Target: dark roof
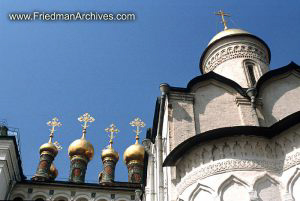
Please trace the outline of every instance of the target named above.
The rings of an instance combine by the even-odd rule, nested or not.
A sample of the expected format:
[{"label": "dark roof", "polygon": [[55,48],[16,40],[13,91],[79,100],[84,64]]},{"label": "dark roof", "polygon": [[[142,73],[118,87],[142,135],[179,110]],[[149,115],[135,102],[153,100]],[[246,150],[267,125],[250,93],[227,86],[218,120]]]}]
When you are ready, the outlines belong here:
[{"label": "dark roof", "polygon": [[241,34],[228,35],[221,38],[208,45],[205,50],[202,54],[200,59],[199,66],[201,74],[203,74],[202,66],[204,57],[207,51],[216,43],[221,40],[226,39],[224,38],[229,38],[243,35],[244,36],[249,36],[256,39],[262,43],[267,49],[269,57],[269,64],[271,60],[271,55],[270,48],[268,46],[263,40],[256,36],[251,34],[243,33],[239,33]]},{"label": "dark roof", "polygon": [[210,72],[203,75],[198,76],[189,81],[186,88],[182,88],[169,86],[171,91],[186,92],[191,92],[193,86],[201,82],[203,82],[212,79],[220,82],[225,84],[234,89],[243,96],[248,97],[246,93],[246,89],[243,88],[238,84],[232,80],[218,74],[212,71],[210,71]]},{"label": "dark roof", "polygon": [[14,144],[15,150],[15,152],[17,156],[18,166],[20,173],[21,178],[22,180],[25,179],[26,179],[26,178],[23,173],[22,164],[20,153],[18,149],[17,143],[16,141],[16,137],[14,136],[0,136],[0,139],[12,140]]},{"label": "dark roof", "polygon": [[269,71],[260,77],[256,84],[257,94],[259,94],[260,89],[266,81],[267,81],[276,76],[281,75],[294,70],[300,73],[300,66],[295,63],[292,61],[287,65],[283,67],[273,70]]},{"label": "dark roof", "polygon": [[47,181],[47,182],[27,180],[22,180],[24,181],[18,182],[18,184],[33,185],[42,186],[46,186],[51,185],[51,187],[59,187],[78,188],[91,189],[108,190],[112,191],[116,190],[129,191],[133,191],[133,192],[137,189],[142,189],[142,185],[137,183],[122,182],[104,183],[96,184],[98,183],[76,183],[65,181]]},{"label": "dark roof", "polygon": [[258,136],[270,139],[278,135],[289,128],[299,123],[300,123],[300,110],[288,116],[269,127],[244,126],[228,127],[221,128],[210,130],[200,134],[198,134],[186,140],[180,144],[174,149],[171,152],[164,161],[163,166],[174,166],[179,158],[194,147],[194,146],[203,144],[205,142],[222,138],[227,137],[238,136],[242,135],[249,136]]}]

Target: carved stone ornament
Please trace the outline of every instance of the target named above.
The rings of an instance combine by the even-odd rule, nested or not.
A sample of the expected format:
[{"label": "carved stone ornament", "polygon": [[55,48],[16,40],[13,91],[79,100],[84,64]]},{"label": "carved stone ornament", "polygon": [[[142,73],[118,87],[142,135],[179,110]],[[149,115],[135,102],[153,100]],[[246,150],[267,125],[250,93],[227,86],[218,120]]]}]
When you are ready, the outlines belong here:
[{"label": "carved stone ornament", "polygon": [[238,42],[240,43],[236,43],[223,46],[214,51],[208,56],[203,64],[204,68],[204,73],[206,73],[213,70],[219,65],[224,62],[228,60],[238,58],[253,59],[257,59],[261,61],[266,64],[270,63],[269,62],[267,56],[262,49],[256,45],[252,43],[242,43]]}]

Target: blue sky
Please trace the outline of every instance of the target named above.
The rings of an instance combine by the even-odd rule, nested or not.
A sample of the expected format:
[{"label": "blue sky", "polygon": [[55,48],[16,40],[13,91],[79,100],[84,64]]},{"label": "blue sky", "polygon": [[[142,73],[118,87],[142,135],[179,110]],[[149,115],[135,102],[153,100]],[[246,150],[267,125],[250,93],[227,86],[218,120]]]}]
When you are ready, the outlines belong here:
[{"label": "blue sky", "polygon": [[[189,80],[200,74],[198,66],[200,57],[210,39],[223,28],[218,19],[213,13],[221,9],[232,14],[228,27],[244,29],[263,39],[270,47],[272,56],[271,67],[273,69],[284,66],[291,61],[300,64],[299,50],[300,42],[300,5],[299,1],[280,1],[262,0],[242,1],[234,0],[230,1],[214,0],[209,1],[191,0],[187,1],[171,0],[61,0],[1,0],[0,5],[0,58],[1,80],[0,119],[6,119],[9,126],[20,128],[24,174],[29,178],[34,174],[39,160],[39,146],[48,141],[49,132],[46,122],[57,115],[63,125],[54,136],[63,147],[54,162],[58,168],[60,180],[66,180],[69,175],[69,160],[67,152],[70,143],[81,136],[81,127],[77,119],[83,113],[88,112],[97,120],[88,128],[87,137],[95,147],[95,156],[88,166],[86,181],[97,182],[99,172],[103,169],[99,153],[109,143],[104,129],[114,122],[121,131],[116,138],[114,146],[121,156],[116,168],[116,181],[127,181],[127,170],[122,158],[125,149],[134,142],[134,134],[128,122],[138,116],[145,121],[147,128],[151,127],[156,98],[159,94],[159,83],[166,82],[173,86],[185,87]],[[14,12],[33,12],[31,11],[58,12],[92,11],[103,12],[134,12],[138,18],[134,21],[128,22],[13,22],[8,20],[8,14]],[[145,134],[146,128],[142,132],[142,139]]]}]

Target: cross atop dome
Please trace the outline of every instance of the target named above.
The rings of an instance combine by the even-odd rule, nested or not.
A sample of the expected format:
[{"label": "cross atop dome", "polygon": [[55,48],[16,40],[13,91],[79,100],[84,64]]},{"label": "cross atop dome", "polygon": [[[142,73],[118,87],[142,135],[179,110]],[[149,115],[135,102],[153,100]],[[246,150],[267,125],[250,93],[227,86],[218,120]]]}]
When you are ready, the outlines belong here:
[{"label": "cross atop dome", "polygon": [[227,30],[228,29],[227,25],[227,21],[226,21],[224,16],[228,17],[232,16],[228,13],[225,13],[225,12],[221,10],[217,12],[216,11],[215,15],[221,16],[221,20],[223,20],[221,22],[224,26],[224,30]]}]

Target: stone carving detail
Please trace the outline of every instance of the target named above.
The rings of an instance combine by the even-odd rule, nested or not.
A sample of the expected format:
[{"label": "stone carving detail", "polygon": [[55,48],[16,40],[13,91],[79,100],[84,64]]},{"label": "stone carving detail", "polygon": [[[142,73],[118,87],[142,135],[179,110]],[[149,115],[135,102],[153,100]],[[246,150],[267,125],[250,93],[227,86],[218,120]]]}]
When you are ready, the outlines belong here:
[{"label": "stone carving detail", "polygon": [[296,165],[300,164],[300,151],[295,148],[297,143],[294,139],[298,139],[300,135],[294,132],[275,139],[265,139],[260,137],[250,136],[245,136],[224,138],[220,141],[216,140],[195,148],[191,151],[189,155],[185,155],[176,167],[177,175],[177,179],[174,181],[179,194],[180,194],[189,186],[201,179],[217,174],[239,170],[247,170],[251,171],[256,170],[268,171],[276,173],[280,173]]},{"label": "stone carving detail", "polygon": [[260,60],[266,64],[268,64],[268,60],[267,55],[263,52],[261,48],[251,43],[247,43],[243,44],[239,43],[240,44],[232,44],[228,46],[223,47],[218,50],[214,52],[205,60],[204,67],[204,72],[206,73],[215,69],[215,67],[228,60],[238,58],[254,59],[253,58]]}]

